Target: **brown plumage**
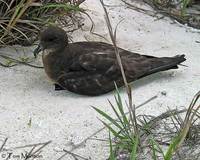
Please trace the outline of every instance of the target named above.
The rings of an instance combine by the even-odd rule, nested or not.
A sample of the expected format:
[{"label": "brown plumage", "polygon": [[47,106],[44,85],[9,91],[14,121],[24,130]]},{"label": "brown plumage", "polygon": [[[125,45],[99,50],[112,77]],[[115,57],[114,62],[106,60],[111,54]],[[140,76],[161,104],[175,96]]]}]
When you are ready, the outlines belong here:
[{"label": "brown plumage", "polygon": [[[38,48],[34,51],[35,57],[41,49],[43,52],[43,61],[45,70],[48,76],[56,85],[56,89],[64,89],[80,94],[93,96],[103,94],[113,90],[115,87],[114,83],[115,81],[118,87],[123,86],[123,82],[120,70],[116,58],[113,46],[109,44],[101,42],[84,42],[68,43],[67,35],[63,29],[54,26],[50,26],[42,32],[40,36],[40,44]],[[128,82],[130,82],[154,73],[165,70],[178,68],[177,65],[186,60],[184,55],[180,55],[173,57],[164,57],[160,58],[146,55],[142,55],[135,53],[119,48],[119,50],[124,68],[125,72]]]}]

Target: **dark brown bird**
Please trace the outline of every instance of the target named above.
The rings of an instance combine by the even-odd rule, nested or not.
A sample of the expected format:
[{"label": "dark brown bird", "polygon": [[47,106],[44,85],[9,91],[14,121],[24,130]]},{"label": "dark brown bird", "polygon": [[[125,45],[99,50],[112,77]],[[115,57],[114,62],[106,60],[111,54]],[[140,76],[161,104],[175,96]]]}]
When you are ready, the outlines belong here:
[{"label": "dark brown bird", "polygon": [[[123,86],[123,81],[118,63],[117,62],[113,46],[109,44],[101,42],[84,42],[68,43],[68,38],[66,32],[62,29],[55,26],[50,26],[42,32],[41,31],[40,38],[40,42],[39,47],[35,49],[34,53],[35,57],[42,49],[43,52],[42,57],[45,70],[48,76],[55,84],[57,90],[65,89],[79,94],[94,96],[104,94],[111,91],[116,88],[114,84],[115,81],[118,87]],[[146,55],[142,55],[135,53],[119,48],[119,52],[121,57],[125,72],[128,82],[130,82],[154,73],[170,69],[175,69],[179,67],[177,65],[186,60],[184,55],[178,55],[174,57],[164,57],[160,58]]]}]

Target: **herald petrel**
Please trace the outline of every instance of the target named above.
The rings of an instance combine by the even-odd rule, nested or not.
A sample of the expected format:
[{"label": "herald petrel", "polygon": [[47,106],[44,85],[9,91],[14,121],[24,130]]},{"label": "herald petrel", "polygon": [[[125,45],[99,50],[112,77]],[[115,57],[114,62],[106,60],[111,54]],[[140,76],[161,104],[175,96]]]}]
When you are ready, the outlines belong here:
[{"label": "herald petrel", "polygon": [[[58,27],[54,26],[50,26],[40,33],[40,42],[34,53],[35,57],[41,51],[43,51],[42,56],[45,71],[48,76],[53,82],[56,90],[61,90],[65,89],[79,94],[93,96],[104,94],[111,91],[115,89],[114,81],[119,88],[124,84],[118,63],[116,57],[113,45],[107,43],[99,42],[82,42],[68,43],[68,37],[65,31]],[[184,55],[179,55],[172,57],[160,57],[162,58],[146,55],[141,55],[137,53],[131,52],[121,48],[118,48],[127,79],[128,83],[133,81],[157,72],[164,71],[170,69],[177,69],[179,64],[186,60]]]}]

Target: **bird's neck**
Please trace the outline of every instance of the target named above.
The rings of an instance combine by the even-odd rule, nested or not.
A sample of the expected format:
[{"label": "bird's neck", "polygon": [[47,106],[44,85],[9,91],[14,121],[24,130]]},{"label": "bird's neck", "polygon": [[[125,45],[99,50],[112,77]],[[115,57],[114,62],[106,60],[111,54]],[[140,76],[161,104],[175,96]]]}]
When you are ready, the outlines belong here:
[{"label": "bird's neck", "polygon": [[63,57],[64,55],[60,53],[64,51],[55,50],[57,51],[53,50],[45,50],[42,52],[44,52],[42,56],[43,63],[45,71],[48,76],[52,81],[56,81],[57,78],[60,73],[62,64],[63,64],[64,57]]}]

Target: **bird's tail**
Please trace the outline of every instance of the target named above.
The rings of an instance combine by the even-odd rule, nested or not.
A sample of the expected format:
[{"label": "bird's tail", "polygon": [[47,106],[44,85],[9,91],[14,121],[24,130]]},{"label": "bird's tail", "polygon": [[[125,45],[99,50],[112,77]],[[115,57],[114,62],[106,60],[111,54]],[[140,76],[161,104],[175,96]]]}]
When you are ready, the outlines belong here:
[{"label": "bird's tail", "polygon": [[[141,78],[154,73],[167,70],[172,69],[176,69],[178,68],[178,64],[179,65],[186,60],[184,53],[183,55],[178,55],[173,57],[169,57],[155,58],[155,61],[157,62],[153,63],[152,62],[152,66],[150,70],[140,77],[138,78]],[[152,59],[153,61],[153,58]]]},{"label": "bird's tail", "polygon": [[[179,55],[172,57],[167,57],[159,58],[160,61],[162,61],[163,65],[159,66],[161,67],[156,67],[155,70],[159,70],[162,71],[170,69],[177,69],[179,64],[180,64],[186,60],[184,53],[183,55]],[[152,69],[152,72],[154,72],[154,69]]]}]

